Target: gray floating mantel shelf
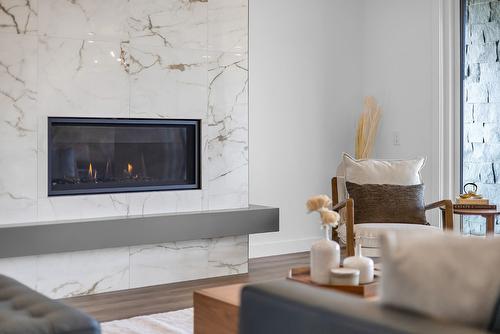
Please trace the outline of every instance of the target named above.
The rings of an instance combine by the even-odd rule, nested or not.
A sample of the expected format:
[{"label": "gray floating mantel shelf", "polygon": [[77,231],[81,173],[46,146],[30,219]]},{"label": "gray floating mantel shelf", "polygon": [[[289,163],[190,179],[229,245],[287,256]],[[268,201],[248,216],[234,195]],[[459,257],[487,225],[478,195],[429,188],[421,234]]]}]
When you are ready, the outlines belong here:
[{"label": "gray floating mantel shelf", "polygon": [[0,226],[0,258],[87,250],[181,241],[279,231],[279,208],[252,205],[247,208],[240,209],[192,212],[168,214],[120,217],[22,224]]}]

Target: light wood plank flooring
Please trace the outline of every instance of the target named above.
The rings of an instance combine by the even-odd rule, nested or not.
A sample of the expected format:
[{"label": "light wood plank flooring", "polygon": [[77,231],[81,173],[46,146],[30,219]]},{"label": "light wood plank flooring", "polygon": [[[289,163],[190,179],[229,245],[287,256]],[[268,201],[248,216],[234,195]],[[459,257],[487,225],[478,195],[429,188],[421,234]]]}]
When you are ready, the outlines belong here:
[{"label": "light wood plank flooring", "polygon": [[192,307],[192,292],[199,289],[237,283],[256,282],[285,278],[290,267],[305,266],[309,265],[309,252],[299,253],[253,259],[249,260],[249,273],[240,275],[219,277],[141,288],[63,299],[63,301],[91,315],[101,322],[122,319],[142,315],[165,312]]}]

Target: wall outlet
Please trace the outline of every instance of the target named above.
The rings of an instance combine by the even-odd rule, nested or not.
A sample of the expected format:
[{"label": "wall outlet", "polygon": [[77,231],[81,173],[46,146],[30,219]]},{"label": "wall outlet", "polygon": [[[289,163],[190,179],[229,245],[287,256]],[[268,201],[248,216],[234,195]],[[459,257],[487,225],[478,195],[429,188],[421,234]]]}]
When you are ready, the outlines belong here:
[{"label": "wall outlet", "polygon": [[395,131],[394,133],[393,131],[393,145],[396,146],[400,146],[400,136],[399,132]]}]

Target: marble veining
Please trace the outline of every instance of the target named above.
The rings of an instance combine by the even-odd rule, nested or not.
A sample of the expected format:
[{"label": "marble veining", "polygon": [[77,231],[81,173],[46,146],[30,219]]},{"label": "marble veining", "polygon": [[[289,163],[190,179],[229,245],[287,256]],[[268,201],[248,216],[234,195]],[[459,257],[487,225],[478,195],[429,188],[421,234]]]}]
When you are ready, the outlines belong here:
[{"label": "marble veining", "polygon": [[248,70],[246,54],[236,53],[221,53],[213,56],[209,64],[208,107],[208,132],[207,153],[209,161],[209,208],[214,209],[221,208],[229,202],[233,205],[240,205],[248,201],[248,173]]},{"label": "marble veining", "polygon": [[[220,238],[142,246],[130,247],[130,287],[138,287],[176,282],[180,281],[234,274],[240,274],[248,272],[248,236],[239,236]],[[159,257],[163,260],[158,261]]]},{"label": "marble veining", "polygon": [[53,298],[59,298],[76,296],[129,288],[129,252],[128,247],[117,248],[56,254],[50,254],[37,256],[37,281],[36,290]]},{"label": "marble veining", "polygon": [[138,287],[168,283],[185,280],[189,280],[207,277],[208,273],[207,269],[208,253],[208,240],[193,241],[170,243],[154,245],[131,247],[130,258],[130,266],[131,270],[130,281],[131,287]]},{"label": "marble veining", "polygon": [[215,276],[221,276],[226,275],[239,274],[248,272],[248,236],[236,236],[234,237],[228,237],[215,239],[211,239],[208,248],[208,264],[210,272]]},{"label": "marble veining", "polygon": [[126,47],[123,43],[88,40],[40,37],[39,64],[40,112],[48,116],[77,116],[98,117],[104,115],[108,117],[128,117],[130,88],[128,76],[123,66],[124,61],[121,57]]},{"label": "marble veining", "polygon": [[0,3],[0,32],[10,32],[18,34],[27,34],[36,32],[37,28],[38,17],[37,0],[2,0]]},{"label": "marble veining", "polygon": [[207,89],[206,85],[207,75],[206,52],[194,50],[175,49],[162,46],[153,46],[135,43],[131,43],[130,52],[130,76],[131,80],[130,113],[132,117],[175,118],[187,118],[204,119],[206,114],[207,96]]},{"label": "marble veining", "polygon": [[0,143],[0,164],[2,168],[0,175],[0,209],[3,213],[0,221],[19,222],[36,219],[36,188],[37,178],[36,161],[37,143],[36,128],[37,84],[36,52],[37,41],[35,36],[23,36],[16,34],[0,34],[0,91]]},{"label": "marble veining", "polygon": [[[0,224],[43,222],[53,220],[183,212],[248,207],[248,2],[242,0],[0,0],[0,143],[0,210],[2,214]],[[47,197],[47,120],[48,116],[83,117],[153,118],[185,118],[201,120],[202,139],[202,190]],[[174,244],[148,245],[123,248],[0,260],[0,271],[16,277],[51,297],[66,297],[197,278],[247,272],[247,236],[219,240],[199,240]]]},{"label": "marble veining", "polygon": [[207,1],[165,0],[130,0],[130,16],[127,21],[129,30],[129,34],[131,41],[138,41],[152,45],[176,48],[206,49],[207,41]]}]

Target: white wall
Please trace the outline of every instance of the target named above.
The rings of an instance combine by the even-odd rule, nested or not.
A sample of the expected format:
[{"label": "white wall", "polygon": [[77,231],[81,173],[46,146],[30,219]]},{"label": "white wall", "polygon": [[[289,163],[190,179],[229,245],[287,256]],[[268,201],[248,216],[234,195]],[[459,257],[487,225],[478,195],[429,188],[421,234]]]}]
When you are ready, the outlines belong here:
[{"label": "white wall", "polygon": [[[436,200],[438,191],[437,110],[437,12],[432,0],[350,0],[280,1],[251,0],[249,28],[250,48],[250,113],[250,203],[280,206],[280,233],[251,236],[249,256],[253,257],[308,250],[311,244],[320,234],[316,216],[306,216],[304,203],[309,195],[329,192],[329,180],[334,173],[342,151],[353,151],[355,125],[362,107],[362,96],[374,95],[383,107],[384,113],[374,155],[379,158],[399,158],[425,156],[429,159],[423,173],[427,200]],[[393,132],[399,132],[400,146],[393,146]],[[429,217],[433,222],[437,217]]]},{"label": "white wall", "polygon": [[313,2],[304,0],[251,0],[249,25],[250,51],[249,57],[250,159],[250,203],[276,206],[280,208],[280,232],[271,234],[251,236],[250,257],[308,250],[312,241],[321,235],[317,215],[306,215],[305,202],[309,196],[322,193],[330,194],[330,178],[334,175],[342,150],[352,151],[356,118],[361,107],[360,82],[361,47],[359,18],[361,9],[360,2],[351,0],[317,0]]},{"label": "white wall", "polygon": [[[426,185],[426,201],[438,201],[438,147],[437,132],[438,116],[437,85],[438,80],[437,67],[438,58],[437,49],[437,8],[433,0],[364,0],[363,11],[360,20],[363,24],[362,95],[374,95],[383,107],[384,112],[374,154],[378,158],[409,158],[419,156],[428,157],[422,174]],[[394,136],[396,132],[399,137],[399,145],[394,145]]]}]

